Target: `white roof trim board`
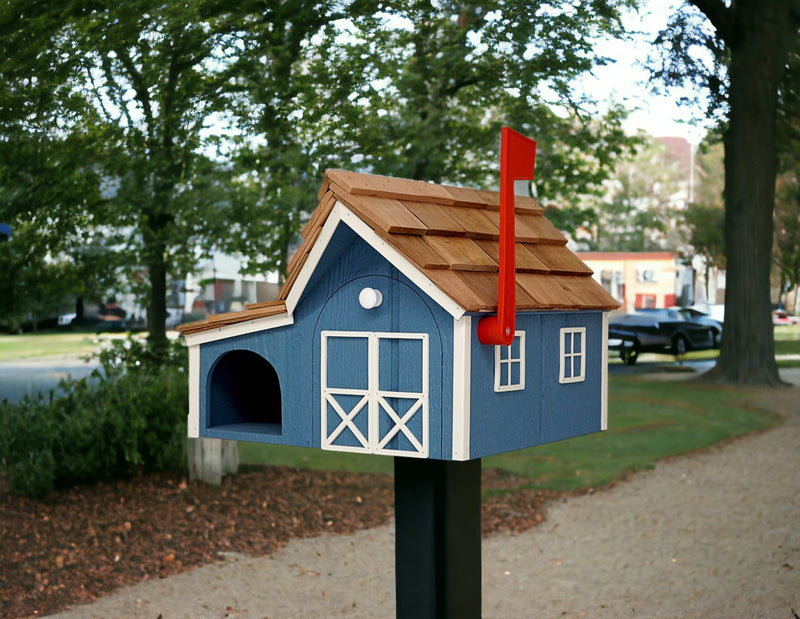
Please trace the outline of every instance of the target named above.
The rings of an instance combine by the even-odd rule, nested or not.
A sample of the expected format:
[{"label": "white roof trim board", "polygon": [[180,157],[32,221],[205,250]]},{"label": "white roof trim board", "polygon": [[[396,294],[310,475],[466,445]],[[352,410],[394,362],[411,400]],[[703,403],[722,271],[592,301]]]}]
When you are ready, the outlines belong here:
[{"label": "white roof trim board", "polygon": [[225,325],[196,333],[191,333],[183,334],[184,339],[187,346],[193,346],[203,344],[228,338],[290,325],[294,323],[293,314],[278,314],[270,316],[230,325]]}]

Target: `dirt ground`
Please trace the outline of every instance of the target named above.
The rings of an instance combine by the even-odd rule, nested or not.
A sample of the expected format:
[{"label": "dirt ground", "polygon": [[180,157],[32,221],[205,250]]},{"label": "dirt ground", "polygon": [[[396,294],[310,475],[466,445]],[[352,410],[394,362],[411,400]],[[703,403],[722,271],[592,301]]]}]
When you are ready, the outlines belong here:
[{"label": "dirt ground", "polygon": [[[484,532],[501,531],[483,539],[483,617],[761,617],[794,619],[800,612],[800,386],[755,395],[754,403],[788,417],[781,427],[690,456],[671,460],[602,492],[550,499],[542,526],[527,528],[542,519],[540,501],[548,497],[517,497],[517,502],[484,508]],[[390,480],[370,479],[377,492],[356,485],[348,490],[352,507],[376,501],[368,511],[383,514],[380,525],[369,518],[348,525],[355,534],[319,535],[334,526],[321,493],[304,527],[317,536],[294,540],[292,533],[272,543],[278,549],[265,556],[252,557],[248,542],[229,542],[230,549],[200,541],[213,563],[180,573],[170,565],[181,560],[177,551],[164,553],[149,565],[150,577],[56,616],[64,618],[132,617],[174,619],[181,618],[394,617],[393,527],[390,521]],[[115,537],[125,538],[126,521],[132,534],[140,521],[123,520]],[[382,494],[389,495],[389,509],[376,508]],[[58,572],[58,559],[53,557],[50,578]],[[289,491],[310,482],[295,480]],[[291,504],[300,496],[284,496]],[[0,590],[0,599],[5,599],[8,588]],[[182,503],[185,512],[195,502]],[[490,476],[483,483],[499,483]],[[334,480],[320,480],[321,488]],[[800,385],[800,375],[789,379]]]}]

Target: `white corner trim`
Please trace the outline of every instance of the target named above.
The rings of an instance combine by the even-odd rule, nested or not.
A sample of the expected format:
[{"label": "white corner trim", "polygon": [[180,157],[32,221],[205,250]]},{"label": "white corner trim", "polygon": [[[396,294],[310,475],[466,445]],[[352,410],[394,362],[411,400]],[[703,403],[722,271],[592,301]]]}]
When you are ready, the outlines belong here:
[{"label": "white corner trim", "polygon": [[186,345],[191,347],[210,342],[251,333],[294,324],[294,320],[291,312],[285,314],[278,314],[271,316],[264,317],[230,325],[226,325],[192,334],[187,334],[183,336]]},{"label": "white corner trim", "polygon": [[342,203],[337,201],[334,209],[337,213],[337,217],[346,224],[374,249],[446,311],[456,319],[461,318],[466,312],[399,252],[382,239],[365,223]]},{"label": "white corner trim", "polygon": [[602,342],[601,381],[601,430],[607,430],[608,426],[608,337],[609,313],[604,311],[602,314]]},{"label": "white corner trim", "polygon": [[199,438],[200,422],[200,349],[199,345],[193,345],[188,348],[189,358],[189,398],[188,427],[187,434],[188,438]]},{"label": "white corner trim", "polygon": [[470,460],[470,429],[471,365],[471,330],[472,316],[465,315],[460,318],[454,319],[453,374],[452,460]]}]

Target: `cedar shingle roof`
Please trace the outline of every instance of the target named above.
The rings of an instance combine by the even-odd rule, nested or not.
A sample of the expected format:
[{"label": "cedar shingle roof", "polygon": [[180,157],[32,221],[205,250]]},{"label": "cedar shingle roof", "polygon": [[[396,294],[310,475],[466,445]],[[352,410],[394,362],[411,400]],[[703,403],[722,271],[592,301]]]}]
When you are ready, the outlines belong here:
[{"label": "cedar shingle roof", "polygon": [[[277,301],[247,305],[244,311],[213,315],[203,321],[182,325],[178,330],[186,334],[286,312],[286,300],[335,203],[341,202],[387,243],[401,254],[465,311],[488,312],[497,310],[499,240],[499,193],[330,169],[318,194],[319,204],[301,233],[304,240],[289,264],[287,277]],[[544,210],[533,198],[515,196],[517,310],[611,310],[619,305],[591,276],[591,270],[566,247],[566,238],[543,216]]]}]

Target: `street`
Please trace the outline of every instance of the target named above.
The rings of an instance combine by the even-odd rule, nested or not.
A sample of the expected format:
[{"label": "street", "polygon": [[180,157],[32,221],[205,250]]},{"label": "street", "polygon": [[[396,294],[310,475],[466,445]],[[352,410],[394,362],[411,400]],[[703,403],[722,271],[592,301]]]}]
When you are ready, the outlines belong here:
[{"label": "street", "polygon": [[58,356],[15,360],[0,363],[0,400],[7,400],[12,403],[17,402],[27,395],[39,391],[44,392],[56,388],[60,380],[70,377],[78,379],[88,376],[97,365],[96,362],[88,363],[77,356],[58,355]]}]

